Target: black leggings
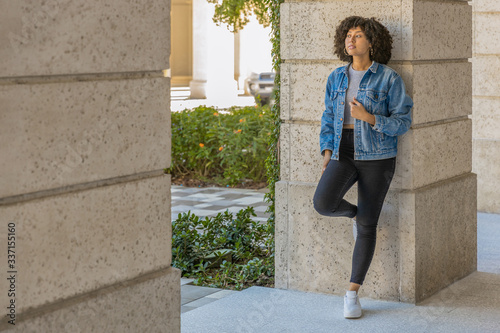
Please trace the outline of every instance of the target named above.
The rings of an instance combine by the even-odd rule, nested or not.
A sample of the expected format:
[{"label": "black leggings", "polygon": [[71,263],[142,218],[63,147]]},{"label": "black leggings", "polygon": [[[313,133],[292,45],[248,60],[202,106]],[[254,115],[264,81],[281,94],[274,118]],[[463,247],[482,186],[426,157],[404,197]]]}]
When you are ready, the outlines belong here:
[{"label": "black leggings", "polygon": [[[376,241],[377,224],[384,201],[394,174],[396,158],[363,161],[354,159],[354,137],[353,130],[343,129],[338,160],[330,161],[319,182],[313,200],[316,211],[322,215],[334,217],[347,217],[352,218],[356,216],[357,236],[352,259],[352,270],[350,282],[362,285],[373,257]],[[342,198],[357,180],[358,184],[358,206],[351,204]]]}]

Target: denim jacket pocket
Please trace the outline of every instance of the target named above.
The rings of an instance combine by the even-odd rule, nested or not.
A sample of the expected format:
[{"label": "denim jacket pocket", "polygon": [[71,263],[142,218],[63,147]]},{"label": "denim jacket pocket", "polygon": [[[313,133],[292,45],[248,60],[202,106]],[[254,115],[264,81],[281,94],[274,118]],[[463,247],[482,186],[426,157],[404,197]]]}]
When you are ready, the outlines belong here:
[{"label": "denim jacket pocket", "polygon": [[382,151],[395,149],[393,148],[397,146],[397,137],[395,136],[389,136],[385,134],[380,132],[374,131],[375,132],[377,137],[378,137],[378,143],[379,149]]},{"label": "denim jacket pocket", "polygon": [[377,114],[387,116],[387,93],[382,91],[368,90],[366,92],[367,99],[367,104],[365,107],[369,112],[373,114]]}]

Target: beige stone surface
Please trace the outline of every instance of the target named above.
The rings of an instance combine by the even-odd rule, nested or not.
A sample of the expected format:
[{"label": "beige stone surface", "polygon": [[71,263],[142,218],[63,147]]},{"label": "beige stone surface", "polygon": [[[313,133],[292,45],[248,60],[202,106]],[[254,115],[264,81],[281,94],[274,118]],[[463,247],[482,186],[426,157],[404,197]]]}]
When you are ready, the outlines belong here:
[{"label": "beige stone surface", "polygon": [[[146,273],[169,267],[171,263],[170,175],[163,176],[108,186],[0,207],[0,214],[3,220],[16,223],[18,252],[17,257],[18,284],[19,313],[29,308],[42,306],[139,276]],[[7,279],[1,279],[0,286],[5,291]],[[2,304],[6,304],[7,293],[1,295]]]},{"label": "beige stone surface", "polygon": [[282,66],[281,79],[282,86],[281,93],[281,119],[286,120],[291,120],[320,121],[325,107],[325,95],[327,80],[331,72],[336,68],[347,64],[338,60],[332,63],[323,63],[303,62],[295,64],[285,63]]},{"label": "beige stone surface", "polygon": [[3,1],[0,7],[0,22],[9,22],[2,26],[0,33],[0,60],[0,77],[112,72],[125,72],[169,69],[170,37],[170,1],[110,1],[98,5],[82,0],[61,0],[45,2],[27,0],[19,1]]},{"label": "beige stone surface", "polygon": [[166,168],[170,163],[170,149],[169,78],[144,79],[41,84],[9,85],[0,86],[0,102],[2,109],[0,116],[0,141],[9,143],[0,146],[0,170],[3,175],[0,179],[0,197],[9,196],[52,188]]},{"label": "beige stone surface", "polygon": [[361,0],[354,3],[346,1],[333,1],[325,2],[321,1],[307,2],[289,2],[281,5],[281,59],[338,59],[334,52],[333,43],[336,26],[346,17],[353,15],[369,17],[376,15],[383,24],[387,26],[393,37],[393,60],[401,60],[401,28],[400,24],[401,8],[401,1],[390,0],[380,1],[369,1]]},{"label": "beige stone surface", "polygon": [[[475,139],[500,140],[500,99],[496,98],[475,97],[473,100],[473,132],[472,136]],[[484,163],[488,164],[487,159]]]},{"label": "beige stone surface", "polygon": [[[288,200],[287,204],[279,207],[276,229],[280,232],[276,233],[277,264],[276,287],[340,295],[345,292],[350,277],[352,253],[354,244],[351,219],[345,218],[334,218],[321,216],[314,210],[312,200],[316,186],[312,183],[292,182],[280,182],[278,196],[278,202]],[[397,211],[398,207],[395,192],[389,192],[380,220],[377,245],[373,261],[363,287],[363,296],[382,299],[398,299],[398,286],[399,282],[398,263],[399,252]],[[348,192],[346,198],[352,202],[356,201],[356,187]]]},{"label": "beige stone surface", "polygon": [[[407,91],[414,100],[413,114],[413,125],[463,116],[471,114],[471,94],[472,84],[471,80],[472,68],[471,64],[467,60],[447,63],[440,62],[400,66],[392,64],[390,67],[394,69],[404,78]],[[342,62],[338,61],[331,63],[324,63],[302,62],[295,64],[286,63],[282,65],[282,84],[283,84],[281,105],[282,111],[281,116],[283,120],[319,121],[325,108],[324,102],[326,85],[328,76],[336,68],[346,64]]]},{"label": "beige stone surface", "polygon": [[291,145],[290,128],[291,124],[289,123],[282,122],[280,126],[279,151],[279,161],[280,167],[280,180],[290,180],[290,169],[291,155],[290,157]]},{"label": "beige stone surface", "polygon": [[499,12],[500,10],[500,3],[496,0],[473,0],[473,3],[474,11],[481,12]]},{"label": "beige stone surface", "polygon": [[124,282],[47,307],[40,309],[39,315],[31,317],[16,324],[15,328],[8,329],[4,332],[20,332],[29,333],[52,332],[69,332],[73,333],[94,332],[119,333],[158,332],[180,333],[180,271],[174,268],[169,268],[164,270],[143,276],[133,280]]},{"label": "beige stone surface", "polygon": [[321,172],[323,158],[320,153],[319,144],[320,123],[305,123],[303,124],[295,123],[285,125],[281,134],[280,143],[280,163],[281,179],[285,180],[311,182],[318,182]]},{"label": "beige stone surface", "polygon": [[445,63],[417,64],[412,66],[413,74],[412,87],[414,107],[413,106],[412,125],[422,124],[428,122],[451,119],[457,117],[466,116],[472,113],[471,107],[472,101],[471,91],[472,89],[472,64],[466,61]]},{"label": "beige stone surface", "polygon": [[[471,120],[465,120],[418,128],[410,131],[400,138],[398,146],[398,162],[392,186],[396,188],[411,189],[427,185],[472,171]],[[282,164],[281,175],[283,180],[306,182],[317,182],[321,174],[322,158],[319,149],[319,140],[320,122],[316,123],[290,123],[285,125],[280,142],[281,151],[280,160]]]},{"label": "beige stone surface", "polygon": [[466,1],[414,1],[412,14],[413,20],[412,45],[413,55],[413,59],[417,60],[432,59],[453,59],[468,58],[472,57],[472,7]]},{"label": "beige stone surface", "polygon": [[477,232],[476,177],[473,173],[462,177],[451,179],[438,185],[420,189],[415,194],[415,220],[416,284],[416,301],[423,300],[441,289],[475,271],[477,267]]},{"label": "beige stone surface", "polygon": [[496,69],[500,68],[500,55],[476,56],[474,57],[473,68],[473,96],[499,96],[500,88],[500,72]]},{"label": "beige stone surface", "polygon": [[500,54],[500,46],[498,42],[500,39],[500,7],[498,12],[490,13],[480,13],[482,12],[475,13],[474,20],[475,18],[474,39],[474,52],[477,54]]},{"label": "beige stone surface", "polygon": [[288,246],[289,248],[288,235],[289,232],[288,227],[289,222],[288,209],[288,181],[278,181],[275,186],[275,212],[276,216],[275,231],[275,288],[288,289],[288,277],[290,273],[288,267]]},{"label": "beige stone surface", "polygon": [[401,161],[399,165],[409,173],[402,173],[402,188],[407,189],[412,189],[424,186],[470,172],[472,168],[472,145],[471,141],[472,121],[468,119],[464,120],[446,123],[438,125],[419,128],[412,130],[408,139],[411,140],[411,148],[403,148],[403,150],[411,149],[411,156]]},{"label": "beige stone surface", "polygon": [[500,140],[479,139],[475,138],[473,142],[474,147],[473,166],[473,170],[477,175],[478,197],[477,195],[478,210],[484,212],[500,214],[500,158]]},{"label": "beige stone surface", "polygon": [[[298,63],[285,63],[282,65],[281,80],[282,87],[281,92],[281,119],[286,120],[315,121],[320,121],[322,114],[325,109],[325,95],[327,80],[332,71],[339,67],[344,66],[348,63],[338,61],[319,63],[305,61]],[[411,92],[411,76],[402,73],[402,66],[392,64],[389,66],[402,75],[403,79],[410,78],[406,83],[407,91]]]},{"label": "beige stone surface", "polygon": [[416,286],[416,253],[417,251],[415,239],[415,227],[416,221],[415,217],[417,213],[415,203],[415,193],[411,191],[400,191],[398,197],[399,231],[399,297],[399,301],[413,303],[415,302]]}]

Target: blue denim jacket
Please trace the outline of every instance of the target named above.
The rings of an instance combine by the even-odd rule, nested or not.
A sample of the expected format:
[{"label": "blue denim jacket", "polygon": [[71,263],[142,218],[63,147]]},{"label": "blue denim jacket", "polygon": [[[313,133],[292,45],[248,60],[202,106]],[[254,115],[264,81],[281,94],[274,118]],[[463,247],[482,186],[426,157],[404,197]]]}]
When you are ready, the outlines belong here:
[{"label": "blue denim jacket", "polygon": [[[392,69],[385,65],[373,62],[362,78],[356,98],[364,106],[367,111],[375,116],[376,122],[374,126],[355,118],[354,133],[354,144],[355,150],[354,159],[359,160],[375,160],[395,157],[397,153],[397,137],[407,132],[411,124],[411,110],[413,103],[411,99],[406,93],[405,86],[400,76]],[[321,119],[320,146],[321,154],[327,149],[332,150],[332,159],[339,160],[339,149],[342,133],[346,91],[348,86],[348,65],[335,69],[329,76],[326,88],[325,104],[326,108]]]}]

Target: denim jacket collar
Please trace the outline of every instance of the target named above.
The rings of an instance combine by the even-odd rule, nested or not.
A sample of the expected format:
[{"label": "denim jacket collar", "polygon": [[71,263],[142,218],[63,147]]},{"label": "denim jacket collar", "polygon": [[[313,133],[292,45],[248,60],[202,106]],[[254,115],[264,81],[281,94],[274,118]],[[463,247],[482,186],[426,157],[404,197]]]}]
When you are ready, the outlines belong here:
[{"label": "denim jacket collar", "polygon": [[[379,65],[377,62],[373,61],[369,69],[371,72],[376,73]],[[342,68],[342,72],[346,75],[348,75],[348,69],[351,64],[352,66],[352,63],[349,63],[343,67]]]}]

